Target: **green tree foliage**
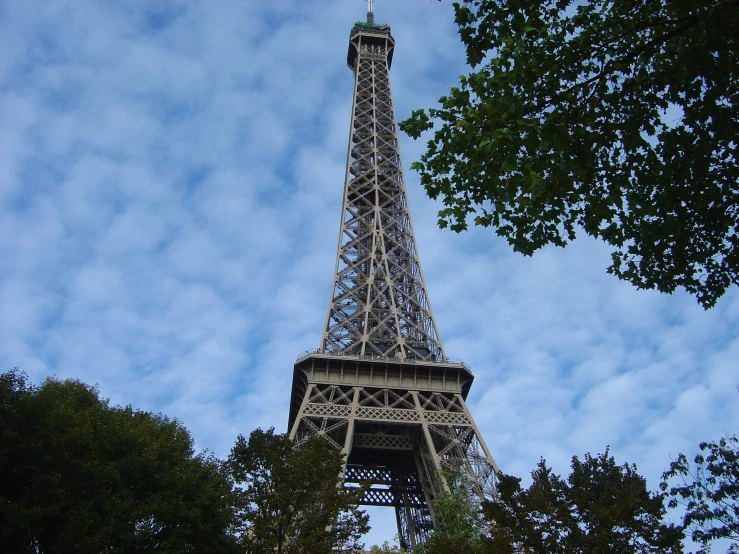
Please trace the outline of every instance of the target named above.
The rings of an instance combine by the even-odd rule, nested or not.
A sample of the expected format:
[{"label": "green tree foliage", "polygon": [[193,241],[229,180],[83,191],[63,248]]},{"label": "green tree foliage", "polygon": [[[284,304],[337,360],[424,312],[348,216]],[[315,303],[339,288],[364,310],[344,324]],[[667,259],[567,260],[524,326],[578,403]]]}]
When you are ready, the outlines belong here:
[{"label": "green tree foliage", "polygon": [[0,376],[0,550],[17,554],[98,553],[105,552],[219,553],[234,552],[235,544],[229,532],[232,523],[231,482],[218,460],[206,454],[195,454],[189,433],[180,423],[163,416],[109,405],[95,389],[77,381],[48,379],[39,387],[31,386],[23,373],[12,371]]},{"label": "green tree foliage", "polygon": [[439,495],[433,500],[434,518],[434,527],[431,537],[427,543],[418,547],[413,551],[417,554],[456,554],[460,553],[473,554],[481,551],[482,539],[486,525],[483,519],[480,504],[472,494],[472,485],[464,472],[458,469],[444,473],[444,479],[450,490]]},{"label": "green tree foliage", "polygon": [[382,545],[374,545],[369,549],[368,554],[405,554],[406,551],[401,548],[397,542],[391,543],[389,541],[385,541]]},{"label": "green tree foliage", "polygon": [[649,493],[645,479],[638,474],[635,466],[626,464],[618,466],[607,450],[604,454],[593,457],[587,453],[584,462],[573,456],[572,471],[567,480],[555,475],[543,459],[532,473],[533,481],[529,488],[522,489],[519,478],[501,474],[499,484],[500,500],[485,505],[485,512],[491,523],[490,536],[486,541],[484,553],[509,554],[524,552],[531,554],[576,554],[593,552],[615,554],[677,554],[682,552],[681,542],[683,535],[681,528],[661,522],[664,515],[663,495]]},{"label": "green tree foliage", "polygon": [[251,433],[248,441],[240,435],[228,458],[232,474],[239,488],[237,504],[241,547],[249,554],[297,553],[304,554],[325,554],[329,552],[354,552],[361,548],[359,538],[369,530],[368,516],[357,508],[359,492],[346,491],[337,485],[344,463],[343,455],[318,436],[314,436],[297,449],[286,434],[275,434],[274,429],[265,430],[257,429]]},{"label": "green tree foliage", "polygon": [[685,510],[684,521],[685,527],[691,530],[691,538],[705,547],[717,539],[727,539],[733,542],[728,552],[739,553],[739,439],[734,435],[715,442],[705,442],[698,445],[702,453],[695,456],[692,465],[684,454],[680,454],[663,476],[662,489],[668,492],[671,498],[668,504],[672,507],[683,506]]},{"label": "green tree foliage", "polygon": [[575,238],[578,229],[613,246],[611,273],[639,287],[669,292],[683,286],[706,308],[711,307],[730,285],[739,283],[739,165],[736,160],[739,131],[739,3],[735,0],[589,0],[472,0],[454,4],[456,21],[472,70],[433,110],[417,110],[399,126],[412,138],[436,127],[420,162],[413,163],[430,198],[442,197],[444,206],[439,213],[439,225],[461,232],[470,222],[492,228],[525,256],[548,244],[563,246]]}]

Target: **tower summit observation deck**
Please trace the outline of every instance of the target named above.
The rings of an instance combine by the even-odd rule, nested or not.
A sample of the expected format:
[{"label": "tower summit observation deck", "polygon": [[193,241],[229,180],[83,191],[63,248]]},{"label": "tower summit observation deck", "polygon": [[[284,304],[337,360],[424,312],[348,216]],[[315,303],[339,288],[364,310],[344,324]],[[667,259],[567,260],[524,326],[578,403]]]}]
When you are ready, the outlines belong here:
[{"label": "tower summit observation deck", "polygon": [[295,364],[288,426],[291,438],[299,444],[318,433],[348,457],[343,477],[345,488],[368,482],[373,483],[361,501],[365,505],[394,507],[402,547],[409,548],[426,541],[434,524],[433,499],[449,487],[443,476],[445,468],[465,472],[477,499],[490,498],[495,492],[497,467],[465,403],[474,376],[463,363],[447,359],[433,316],[421,268],[407,200],[389,78],[395,44],[389,25],[376,25],[370,3],[366,22],[357,22],[351,29],[347,61],[355,76],[342,213],[332,291],[320,348],[299,357]]}]

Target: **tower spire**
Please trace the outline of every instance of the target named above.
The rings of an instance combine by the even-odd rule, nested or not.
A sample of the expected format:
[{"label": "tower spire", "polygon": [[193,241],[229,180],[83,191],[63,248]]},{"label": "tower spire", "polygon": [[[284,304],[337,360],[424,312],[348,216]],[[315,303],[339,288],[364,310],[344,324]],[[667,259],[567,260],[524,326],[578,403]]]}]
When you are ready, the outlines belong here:
[{"label": "tower spire", "polygon": [[373,4],[373,0],[367,0],[368,5],[367,16],[367,23],[371,25],[375,24],[374,23]]}]

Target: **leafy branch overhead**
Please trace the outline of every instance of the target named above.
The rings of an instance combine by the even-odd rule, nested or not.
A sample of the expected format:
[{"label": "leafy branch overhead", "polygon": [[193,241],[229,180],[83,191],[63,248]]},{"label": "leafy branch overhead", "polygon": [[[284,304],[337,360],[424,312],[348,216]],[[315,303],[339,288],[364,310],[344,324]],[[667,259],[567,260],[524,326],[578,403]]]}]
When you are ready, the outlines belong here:
[{"label": "leafy branch overhead", "polygon": [[425,154],[412,165],[431,199],[443,199],[438,225],[462,232],[471,224],[492,227],[519,252],[528,255],[547,244],[565,246],[580,230],[613,246],[610,273],[639,287],[669,292],[684,286],[705,309],[713,306],[730,285],[739,283],[739,172],[736,137],[739,133],[739,1],[666,2],[653,0],[592,0],[586,3],[563,0],[472,0],[455,4],[455,17],[472,71],[434,109],[416,111],[399,126],[412,138],[434,129]]}]

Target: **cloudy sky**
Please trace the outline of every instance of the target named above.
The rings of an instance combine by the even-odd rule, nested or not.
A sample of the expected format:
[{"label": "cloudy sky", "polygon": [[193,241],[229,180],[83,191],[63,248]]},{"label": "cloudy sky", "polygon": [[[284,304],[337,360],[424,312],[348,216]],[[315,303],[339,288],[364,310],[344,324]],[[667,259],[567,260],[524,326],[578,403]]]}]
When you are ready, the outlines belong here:
[{"label": "cloudy sky", "polygon": [[[345,62],[349,29],[365,12],[362,0],[164,0],[158,1],[26,0],[0,2],[0,357],[3,371],[18,366],[38,382],[51,375],[94,383],[111,401],[178,417],[191,431],[198,446],[225,457],[238,434],[260,427],[286,428],[293,362],[300,353],[318,346],[329,297],[340,215],[353,77]],[[602,452],[609,444],[618,462],[633,461],[655,490],[672,454],[696,452],[697,444],[738,430],[739,291],[733,289],[708,313],[683,291],[670,296],[637,290],[605,274],[610,250],[584,237],[564,249],[548,248],[527,259],[515,253],[488,229],[458,235],[436,227],[436,205],[424,196],[416,174],[407,172],[411,207],[430,298],[448,356],[465,360],[477,377],[467,401],[497,462],[505,472],[526,476],[542,456],[560,473],[567,473],[571,456]],[[466,69],[449,2],[426,0],[379,0],[375,6],[376,19],[391,24],[397,45],[391,76],[397,116],[407,117],[412,109],[431,106]],[[394,516],[387,510],[375,509],[370,543],[394,535]],[[423,143],[400,138],[406,167],[421,155]]]}]

